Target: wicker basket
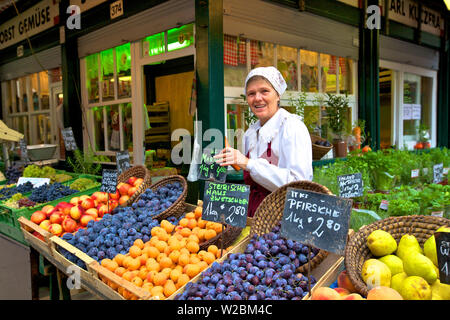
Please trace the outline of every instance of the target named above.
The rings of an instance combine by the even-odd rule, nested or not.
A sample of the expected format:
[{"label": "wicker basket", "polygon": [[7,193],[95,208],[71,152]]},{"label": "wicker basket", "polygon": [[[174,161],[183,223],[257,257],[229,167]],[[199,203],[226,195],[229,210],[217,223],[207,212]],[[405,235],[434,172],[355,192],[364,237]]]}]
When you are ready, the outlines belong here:
[{"label": "wicker basket", "polygon": [[157,219],[159,221],[166,219],[173,216],[178,218],[184,213],[185,209],[185,201],[187,194],[187,183],[186,179],[182,176],[178,175],[172,175],[164,178],[149,187],[152,191],[156,191],[157,189],[166,185],[170,183],[177,182],[181,183],[183,190],[181,194],[175,202],[168,208],[159,214],[153,217],[153,219]]},{"label": "wicker basket", "polygon": [[[295,181],[287,184],[279,188],[267,196],[258,207],[253,218],[253,223],[251,228],[250,235],[256,234],[259,236],[270,232],[274,226],[275,226],[281,221],[283,214],[287,188],[294,188],[332,195],[331,191],[326,187],[311,181]],[[318,265],[319,265],[328,254],[328,252],[323,250],[319,250],[318,254],[314,256],[312,260],[298,268],[297,271],[303,273],[308,270],[308,266],[310,263],[310,270],[314,269]]]},{"label": "wicker basket", "polygon": [[333,147],[331,144],[329,147],[328,147],[315,144],[316,141],[327,141],[327,140],[319,136],[310,134],[310,136],[312,144],[312,148],[313,160],[319,160],[329,152]]},{"label": "wicker basket", "polygon": [[211,245],[216,245],[219,249],[221,248],[225,249],[231,245],[232,245],[236,238],[239,236],[243,229],[225,224],[225,229],[215,237],[208,240],[200,243],[200,250],[207,250],[207,248]]},{"label": "wicker basket", "polygon": [[383,230],[390,233],[398,243],[403,235],[407,234],[414,235],[422,248],[424,243],[439,227],[443,226],[450,225],[450,220],[440,217],[417,215],[407,216],[390,217],[373,223],[363,227],[351,237],[347,244],[345,252],[345,267],[352,283],[357,291],[363,296],[367,296],[369,289],[366,284],[362,279],[361,274],[362,266],[367,259],[374,258],[366,244],[367,237],[375,230]]},{"label": "wicker basket", "polygon": [[143,182],[139,187],[135,193],[124,203],[121,205],[124,207],[131,205],[140,195],[143,192],[151,185],[151,178],[149,170],[144,166],[140,165],[136,165],[123,172],[119,175],[117,179],[117,183],[126,183],[129,178],[133,177],[142,178]]}]

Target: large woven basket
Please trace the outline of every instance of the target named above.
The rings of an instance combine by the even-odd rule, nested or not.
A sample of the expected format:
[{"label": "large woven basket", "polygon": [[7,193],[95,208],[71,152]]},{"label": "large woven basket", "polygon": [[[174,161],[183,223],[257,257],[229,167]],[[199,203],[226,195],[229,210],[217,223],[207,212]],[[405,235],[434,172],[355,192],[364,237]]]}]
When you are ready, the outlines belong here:
[{"label": "large woven basket", "polygon": [[319,145],[314,142],[319,141],[327,141],[327,140],[319,136],[310,134],[310,136],[312,144],[312,148],[313,160],[320,160],[324,156],[332,149],[332,145],[328,147]]},{"label": "large woven basket", "polygon": [[362,267],[365,261],[374,257],[367,246],[367,238],[374,230],[383,230],[390,233],[398,243],[403,235],[407,234],[414,235],[422,248],[424,243],[439,227],[443,226],[450,225],[450,219],[432,216],[416,215],[411,216],[400,216],[383,219],[363,227],[358,230],[348,241],[345,252],[345,267],[352,283],[357,291],[363,296],[367,296],[369,289],[365,282],[362,280],[361,273]]},{"label": "large woven basket", "polygon": [[117,183],[126,183],[129,178],[133,177],[142,178],[143,182],[139,187],[135,193],[124,203],[121,205],[124,207],[131,205],[140,195],[142,193],[151,185],[151,178],[149,170],[144,166],[140,165],[136,165],[123,172],[119,175],[117,179]]},{"label": "large woven basket", "polygon": [[[281,221],[283,214],[287,188],[293,188],[316,192],[325,194],[332,195],[331,191],[326,187],[314,182],[308,181],[296,181],[287,184],[279,188],[267,196],[258,207],[253,218],[253,223],[250,232],[250,236],[256,234],[259,236],[270,232],[274,226],[275,226]],[[307,271],[310,264],[310,270],[311,270],[318,266],[328,254],[328,252],[320,249],[319,252],[307,263],[299,267],[296,271],[303,273]]]},{"label": "large woven basket", "polygon": [[183,190],[181,194],[175,202],[168,208],[159,214],[153,217],[153,219],[157,219],[159,221],[166,219],[173,216],[178,218],[184,213],[185,209],[185,201],[187,194],[187,181],[183,176],[179,175],[172,175],[164,178],[149,187],[152,191],[156,191],[159,188],[171,183],[177,182],[181,183]]}]

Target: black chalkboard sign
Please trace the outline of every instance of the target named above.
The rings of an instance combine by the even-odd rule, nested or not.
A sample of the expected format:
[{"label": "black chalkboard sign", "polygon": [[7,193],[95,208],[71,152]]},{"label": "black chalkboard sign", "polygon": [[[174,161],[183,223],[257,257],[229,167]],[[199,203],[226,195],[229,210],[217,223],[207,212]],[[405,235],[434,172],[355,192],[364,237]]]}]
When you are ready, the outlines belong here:
[{"label": "black chalkboard sign", "polygon": [[361,173],[353,173],[355,174],[350,174],[338,176],[339,196],[343,198],[350,198],[359,197],[363,195],[363,182]]},{"label": "black chalkboard sign", "polygon": [[117,170],[107,169],[103,169],[102,176],[102,181],[100,190],[103,192],[114,193],[116,192],[117,184],[118,172]]},{"label": "black chalkboard sign", "polygon": [[20,156],[21,160],[25,163],[29,162],[28,152],[27,148],[27,144],[25,140],[24,139],[20,139],[19,142],[20,152]]},{"label": "black chalkboard sign", "polygon": [[331,252],[344,256],[351,210],[353,201],[351,200],[310,191],[292,188],[287,189],[284,209],[281,224],[281,233],[284,237]]},{"label": "black chalkboard sign", "polygon": [[205,150],[202,156],[201,163],[199,167],[198,178],[202,180],[218,181],[222,182],[222,183],[226,181],[227,170],[227,166],[221,166],[215,162],[214,156],[213,152],[209,150]]},{"label": "black chalkboard sign", "polygon": [[242,228],[246,227],[250,187],[244,184],[235,184],[221,183],[210,181],[205,181],[205,188],[204,192],[202,218],[203,220],[226,223],[226,224]]},{"label": "black chalkboard sign", "polygon": [[77,145],[74,137],[73,132],[71,127],[67,127],[67,128],[62,129],[62,136],[64,141],[65,147],[67,151],[73,151],[77,149]]},{"label": "black chalkboard sign", "polygon": [[130,164],[130,158],[128,150],[124,150],[126,151],[121,151],[116,153],[116,158],[117,168],[119,172],[119,174],[127,170],[131,167]]},{"label": "black chalkboard sign", "polygon": [[439,278],[441,283],[450,284],[450,233],[446,232],[436,232],[434,235],[435,237],[437,256],[439,272]]},{"label": "black chalkboard sign", "polygon": [[443,163],[441,163],[433,166],[433,183],[438,183],[442,182],[443,178]]}]

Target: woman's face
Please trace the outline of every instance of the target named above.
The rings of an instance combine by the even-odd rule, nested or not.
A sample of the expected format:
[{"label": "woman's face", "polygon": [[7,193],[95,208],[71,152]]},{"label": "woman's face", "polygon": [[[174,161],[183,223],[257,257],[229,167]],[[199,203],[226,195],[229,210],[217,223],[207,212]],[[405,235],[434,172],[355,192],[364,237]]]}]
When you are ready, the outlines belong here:
[{"label": "woman's face", "polygon": [[246,91],[247,95],[247,101],[252,111],[260,121],[261,125],[263,125],[276,113],[278,109],[278,105],[279,97],[277,93],[269,82],[263,79],[254,79],[247,83],[247,87]]}]

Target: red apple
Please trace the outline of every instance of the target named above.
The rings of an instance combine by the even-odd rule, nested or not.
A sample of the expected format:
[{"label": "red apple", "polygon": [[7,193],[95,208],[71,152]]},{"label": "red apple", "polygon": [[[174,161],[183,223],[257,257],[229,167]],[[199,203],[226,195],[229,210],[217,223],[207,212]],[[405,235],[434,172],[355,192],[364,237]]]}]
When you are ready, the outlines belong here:
[{"label": "red apple", "polygon": [[124,195],[120,197],[119,201],[119,205],[123,206],[129,199],[130,197],[128,195]]},{"label": "red apple", "polygon": [[65,232],[73,233],[75,230],[77,226],[77,222],[70,217],[71,216],[66,216],[63,221],[62,224],[62,226]]},{"label": "red apple", "polygon": [[95,208],[90,208],[85,211],[85,215],[89,215],[93,217],[93,218],[97,218],[98,216],[98,210]]},{"label": "red apple", "polygon": [[45,220],[43,221],[39,224],[39,228],[40,227],[45,230],[48,231],[49,227],[51,224],[49,220]]},{"label": "red apple", "polygon": [[114,200],[118,200],[120,198],[120,194],[118,190],[117,189],[115,193],[110,193],[109,196],[110,201],[111,199]]},{"label": "red apple", "polygon": [[75,220],[79,220],[84,212],[84,209],[80,206],[82,205],[77,205],[79,206],[75,206],[70,209],[70,217],[74,219]]},{"label": "red apple", "polygon": [[86,227],[88,225],[89,221],[96,219],[94,217],[90,215],[85,214],[81,216],[80,220],[81,226]]},{"label": "red apple", "polygon": [[61,225],[54,223],[56,224],[51,224],[49,227],[48,231],[52,233],[53,235],[60,236],[62,234],[63,230]]},{"label": "red apple", "polygon": [[122,184],[118,189],[119,189],[119,192],[121,196],[128,195],[128,191],[132,186],[126,183]]},{"label": "red apple", "polygon": [[87,199],[84,199],[81,203],[82,208],[86,210],[91,208],[95,208],[96,205],[95,204],[94,200],[90,198],[85,198]]},{"label": "red apple", "polygon": [[46,205],[40,210],[45,213],[46,213],[46,214],[54,209],[54,206],[50,205]]},{"label": "red apple", "polygon": [[46,213],[42,211],[36,211],[31,215],[30,219],[32,222],[38,225],[42,222],[47,219]]},{"label": "red apple", "polygon": [[79,197],[74,197],[72,198],[71,198],[69,202],[71,202],[69,203],[75,206],[79,204]]},{"label": "red apple", "polygon": [[132,186],[134,187],[129,188],[128,192],[128,196],[130,197],[134,195],[133,194],[137,191],[137,187],[136,187]]},{"label": "red apple", "polygon": [[51,224],[61,224],[63,221],[63,214],[58,212],[54,212],[56,213],[52,213],[52,216],[51,214],[49,221],[50,219]]},{"label": "red apple", "polygon": [[144,180],[141,178],[137,178],[134,183],[133,185],[136,187],[138,187],[142,184]]}]

